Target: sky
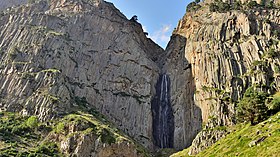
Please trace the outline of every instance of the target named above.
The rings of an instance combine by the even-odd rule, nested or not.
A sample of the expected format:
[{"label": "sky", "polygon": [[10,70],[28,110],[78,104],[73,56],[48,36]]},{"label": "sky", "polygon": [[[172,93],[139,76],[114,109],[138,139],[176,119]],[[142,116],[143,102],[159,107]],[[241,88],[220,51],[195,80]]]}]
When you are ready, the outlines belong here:
[{"label": "sky", "polygon": [[169,40],[173,30],[177,27],[178,21],[182,18],[185,13],[186,8],[187,4],[191,2],[191,0],[135,0],[105,0],[111,2],[129,19],[134,15],[138,16],[138,21],[142,26],[145,32],[148,32],[148,37],[158,44],[163,48],[165,48]]}]

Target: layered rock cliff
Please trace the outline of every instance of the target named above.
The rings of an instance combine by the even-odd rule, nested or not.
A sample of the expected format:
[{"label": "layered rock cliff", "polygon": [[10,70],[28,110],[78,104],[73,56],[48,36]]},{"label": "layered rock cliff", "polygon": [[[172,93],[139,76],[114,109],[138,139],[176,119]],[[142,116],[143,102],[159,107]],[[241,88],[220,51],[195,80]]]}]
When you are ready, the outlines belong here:
[{"label": "layered rock cliff", "polygon": [[[145,35],[140,24],[133,19],[129,20],[117,9],[110,3],[100,0],[54,0],[46,1],[42,0],[17,7],[2,10],[0,18],[0,65],[0,107],[1,111],[19,112],[23,115],[36,115],[42,121],[64,117],[68,113],[79,111],[90,112],[93,108],[104,115],[122,131],[144,146],[152,151],[158,148],[170,147],[178,149],[182,149],[191,144],[192,140],[201,128],[201,111],[193,102],[193,89],[188,87],[195,84],[191,81],[184,81],[192,78],[190,71],[189,63],[185,60],[183,51],[184,47],[181,43],[181,38],[170,43],[179,46],[177,51],[170,50],[166,52]],[[158,99],[160,82],[163,75],[170,80],[164,87],[168,89],[168,93],[164,99]],[[168,105],[168,115],[172,118],[168,125],[156,125],[157,122],[163,122],[162,118],[166,120],[164,111],[157,110],[164,104]],[[159,145],[156,129],[163,135],[166,129],[170,132],[164,137],[171,139],[163,145]],[[170,61],[174,67],[180,68],[172,71],[173,67],[165,68]],[[152,109],[153,100],[160,100]],[[155,115],[162,115],[158,120]]]},{"label": "layered rock cliff", "polygon": [[[191,154],[197,153],[224,136],[225,131],[212,128],[234,124],[236,103],[242,98],[243,94],[248,87],[254,86],[265,92],[272,93],[279,89],[280,64],[279,59],[280,41],[280,13],[278,9],[232,10],[224,13],[210,12],[205,1],[199,10],[186,13],[174,31],[170,41],[165,51],[148,38],[143,31],[141,24],[133,19],[129,20],[117,9],[110,3],[100,0],[44,0],[26,5],[4,9],[13,5],[4,0],[0,17],[0,85],[0,111],[7,111],[18,112],[24,115],[35,115],[42,121],[61,118],[70,113],[80,111],[90,113],[95,110],[104,115],[118,128],[151,151],[161,148],[171,147],[177,149],[182,149],[192,144]],[[81,149],[82,145],[94,145],[97,137],[79,132],[77,136],[70,139],[67,134],[62,136],[54,135],[62,145],[61,150],[74,154],[70,150],[76,150],[81,154],[85,152],[105,153],[112,152],[116,154],[125,144],[109,144],[103,150],[97,143],[98,149],[90,151]],[[125,156],[137,156],[136,147],[133,143]],[[206,123],[204,129],[201,133],[202,123]],[[22,4],[26,2],[18,0],[16,4]],[[69,125],[66,130],[75,126]]]},{"label": "layered rock cliff", "polygon": [[153,148],[152,129],[152,120],[151,103],[152,97],[155,92],[155,86],[160,70],[156,62],[158,56],[163,53],[162,49],[145,36],[140,24],[135,21],[130,21],[111,4],[103,1],[69,0],[54,0],[50,1],[43,1],[6,10],[0,16],[0,43],[1,51],[0,56],[1,60],[0,75],[0,95],[1,99],[0,106],[2,111],[20,112],[24,115],[37,115],[42,121],[62,116],[73,111],[82,110],[88,111],[94,108],[105,115],[123,131],[148,148]]},{"label": "layered rock cliff", "polygon": [[0,10],[7,9],[5,8],[12,7],[20,5],[27,4],[28,1],[26,0],[1,0],[0,3]]},{"label": "layered rock cliff", "polygon": [[[238,10],[232,10],[224,13],[214,12],[209,12],[207,5],[202,4],[202,8],[196,11],[186,13],[173,33],[173,42],[181,38],[180,42],[182,55],[187,60],[188,66],[183,64],[176,66],[177,62],[166,64],[174,74],[175,69],[190,69],[190,77],[184,81],[190,94],[188,96],[191,102],[196,105],[201,109],[203,122],[206,124],[205,131],[199,134],[194,141],[191,150],[192,155],[202,150],[223,136],[223,131],[218,131],[218,136],[214,135],[217,130],[213,132],[212,128],[227,125],[235,124],[235,112],[236,102],[242,98],[243,94],[248,87],[254,86],[265,92],[272,93],[279,89],[279,74],[280,28],[279,9],[268,9]],[[178,51],[178,45],[169,45],[166,51]],[[178,70],[182,73],[184,70]]]}]

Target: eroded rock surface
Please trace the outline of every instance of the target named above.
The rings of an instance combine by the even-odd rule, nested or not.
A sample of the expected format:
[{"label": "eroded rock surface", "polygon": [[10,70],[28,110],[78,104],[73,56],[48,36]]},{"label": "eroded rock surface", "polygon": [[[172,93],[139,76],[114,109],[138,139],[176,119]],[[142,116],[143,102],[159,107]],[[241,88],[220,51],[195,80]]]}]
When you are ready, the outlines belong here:
[{"label": "eroded rock surface", "polygon": [[[191,82],[186,85],[190,92],[188,93],[193,93],[192,102],[201,109],[203,122],[207,123],[210,118],[216,120],[214,127],[235,124],[235,110],[236,102],[241,99],[246,89],[251,86],[255,86],[264,91],[270,93],[279,89],[279,65],[280,37],[279,35],[280,13],[278,9],[263,10],[258,9],[249,11],[230,11],[225,13],[211,12],[204,8],[195,12],[187,13],[179,23],[173,34],[183,39],[179,42],[183,45],[181,51],[185,57],[189,66],[185,65],[185,67],[189,67],[191,75],[185,82]],[[203,142],[197,142],[201,139],[208,140],[200,137],[204,135],[201,132],[193,144],[193,147],[197,150]],[[172,67],[172,63],[167,65],[173,73],[179,68],[183,69],[184,65]],[[172,51],[178,51],[178,45],[170,45],[168,49]],[[211,145],[215,140],[206,145]],[[178,77],[180,75],[170,75]],[[178,71],[183,72],[183,70]]]},{"label": "eroded rock surface", "polygon": [[0,18],[0,65],[0,106],[1,110],[20,112],[27,115],[36,115],[42,120],[51,119],[70,112],[80,110],[89,110],[94,107],[100,112],[105,115],[115,124],[126,133],[148,148],[153,148],[152,129],[151,100],[155,89],[154,87],[159,74],[159,69],[156,63],[157,58],[164,50],[146,37],[140,24],[134,21],[130,21],[114,7],[112,3],[108,3],[101,0],[92,1],[82,0],[53,0],[44,1],[6,10]]},{"label": "eroded rock surface", "polygon": [[0,3],[0,10],[1,10],[5,9],[9,7],[18,6],[23,4],[27,4],[28,0],[1,0]]}]

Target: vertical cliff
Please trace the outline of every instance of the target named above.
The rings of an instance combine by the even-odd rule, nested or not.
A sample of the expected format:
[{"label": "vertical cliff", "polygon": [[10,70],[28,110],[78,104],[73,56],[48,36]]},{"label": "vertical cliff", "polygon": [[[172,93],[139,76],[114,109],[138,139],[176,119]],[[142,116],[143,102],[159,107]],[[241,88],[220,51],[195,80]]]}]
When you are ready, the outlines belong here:
[{"label": "vertical cliff", "polygon": [[[178,26],[173,33],[173,37],[167,49],[167,52],[174,55],[168,58],[166,68],[171,70],[170,75],[176,77],[173,81],[186,79],[180,86],[186,86],[187,92],[186,99],[192,104],[200,108],[203,121],[206,125],[205,130],[220,126],[235,124],[235,111],[236,103],[242,98],[243,94],[247,88],[253,86],[268,93],[272,93],[279,89],[279,73],[280,29],[279,9],[261,9],[257,8],[250,10],[233,10],[226,12],[210,12],[207,4],[203,3],[199,10],[186,13],[184,17],[179,21]],[[214,132],[202,131],[194,141],[191,153],[194,154],[208,146],[224,135],[223,131]],[[181,59],[172,62],[173,59],[181,55],[179,58],[186,58],[185,63]],[[179,78],[185,71],[189,71],[184,78]],[[198,126],[192,124],[189,126]]]},{"label": "vertical cliff", "polygon": [[3,10],[9,7],[13,7],[25,4],[27,4],[28,0],[1,0],[0,3],[0,10]]},{"label": "vertical cliff", "polygon": [[[195,154],[225,135],[223,130],[212,130],[216,127],[234,124],[236,103],[241,99],[246,89],[251,86],[255,87],[270,94],[279,89],[280,64],[279,60],[280,40],[280,14],[279,9],[271,9],[233,10],[226,12],[210,12],[205,1],[199,10],[186,13],[174,31],[170,41],[165,51],[148,38],[143,31],[141,24],[134,20],[129,20],[117,9],[110,3],[100,0],[43,0],[28,4],[5,9],[14,4],[22,4],[26,1],[17,1],[13,3],[1,0],[0,31],[0,111],[7,111],[18,112],[23,115],[35,115],[42,121],[61,118],[70,113],[75,113],[79,111],[90,113],[97,111],[104,115],[118,128],[151,151],[161,148],[169,148],[182,149],[192,144],[191,153]],[[74,138],[78,143],[86,139],[81,136]],[[70,150],[69,141],[64,145],[66,150]],[[95,138],[89,138],[89,146]],[[205,126],[201,133],[203,122]],[[118,146],[112,145],[114,149]]]},{"label": "vertical cliff", "polygon": [[191,70],[191,64],[187,60],[185,56],[186,42],[186,38],[178,34],[174,33],[167,47],[165,56],[162,58],[163,66],[162,70],[170,76],[170,81],[171,87],[170,91],[171,97],[171,101],[174,117],[174,147],[177,149],[182,149],[190,145],[192,141],[197,134],[201,129],[202,122],[201,115],[201,110],[198,105],[194,101],[194,91],[195,85],[193,80],[193,76]]},{"label": "vertical cliff", "polygon": [[135,21],[130,21],[117,9],[110,3],[100,0],[53,0],[49,1],[42,1],[5,10],[0,15],[0,107],[2,111],[8,111],[19,112],[24,115],[37,115],[42,121],[60,117],[68,113],[79,111],[88,111],[95,109],[106,116],[120,129],[148,148],[153,148],[151,100],[155,92],[155,85],[159,76],[159,68],[156,62],[158,56],[163,53],[163,49],[146,37],[140,24]]},{"label": "vertical cliff", "polygon": [[[0,85],[0,107],[1,111],[19,112],[23,115],[36,115],[42,122],[63,117],[68,114],[79,111],[90,112],[96,110],[105,116],[120,129],[141,144],[152,151],[158,148],[169,148],[182,149],[191,144],[192,140],[201,128],[201,112],[193,100],[193,92],[194,81],[189,81],[192,77],[190,64],[184,57],[184,51],[185,47],[182,43],[185,39],[179,36],[174,36],[166,52],[145,35],[140,24],[134,20],[129,20],[117,9],[110,3],[100,0],[41,0],[29,4],[2,10],[0,18]],[[22,0],[17,3],[8,3],[8,1],[2,1],[2,8],[7,8],[11,4],[24,4]]]},{"label": "vertical cliff", "polygon": [[174,142],[173,137],[174,139],[174,117],[171,105],[170,98],[170,85],[171,87],[169,75],[163,74],[161,76],[160,74],[158,81],[156,85],[156,94],[153,99],[152,101],[153,123],[153,133],[154,141],[155,145],[159,147],[160,148],[173,148]]}]

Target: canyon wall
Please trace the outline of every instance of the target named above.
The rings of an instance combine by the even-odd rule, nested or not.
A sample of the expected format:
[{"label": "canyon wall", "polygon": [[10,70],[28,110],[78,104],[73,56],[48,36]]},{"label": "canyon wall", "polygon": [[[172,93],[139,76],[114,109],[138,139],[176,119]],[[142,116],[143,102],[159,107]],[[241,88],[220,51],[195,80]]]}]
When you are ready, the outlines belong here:
[{"label": "canyon wall", "polygon": [[153,148],[151,100],[155,92],[155,85],[159,75],[159,69],[156,62],[158,56],[163,53],[163,49],[146,37],[140,24],[135,21],[130,21],[114,7],[112,3],[101,1],[52,0],[39,2],[6,10],[0,17],[0,85],[0,105],[1,111],[8,111],[19,112],[24,115],[36,115],[42,120],[57,118],[65,114],[82,110],[87,112],[94,108],[108,117],[115,125],[147,148]]},{"label": "canyon wall", "polygon": [[[107,117],[112,123],[142,145],[152,151],[162,147],[173,147],[177,149],[182,149],[190,145],[192,140],[201,128],[201,111],[193,102],[193,90],[194,82],[189,80],[193,77],[188,63],[184,56],[184,46],[180,41],[184,39],[173,37],[177,40],[170,43],[179,46],[178,50],[167,50],[166,52],[145,35],[141,25],[133,19],[129,20],[117,9],[110,3],[100,0],[42,0],[1,11],[0,22],[0,111],[19,112],[23,115],[37,115],[41,121],[63,117],[67,114],[79,111],[90,112],[95,109]],[[163,74],[169,75],[167,100],[169,117],[174,117],[168,126],[158,127],[163,128],[173,127],[168,134],[169,141],[163,146],[157,144],[153,127],[157,125],[153,119],[152,104],[153,99],[157,99],[157,82]],[[2,1],[2,8],[7,8],[8,1]],[[18,1],[10,4],[18,4],[22,2]]]},{"label": "canyon wall", "polygon": [[[235,111],[236,103],[242,98],[243,94],[248,87],[253,86],[268,93],[272,93],[279,89],[280,77],[279,65],[280,35],[280,26],[279,9],[258,9],[239,11],[234,10],[222,13],[216,12],[210,12],[208,7],[204,6],[196,11],[186,13],[184,17],[179,21],[178,26],[173,32],[173,36],[179,36],[184,39],[179,42],[183,45],[181,50],[189,65],[176,66],[172,67],[172,64],[167,65],[174,73],[174,69],[189,67],[191,77],[184,77],[186,82],[191,82],[186,85],[193,97],[188,98],[193,100],[193,103],[201,108],[203,122],[206,124],[204,129],[210,129],[216,127],[234,124],[236,122],[235,115]],[[210,130],[203,133],[199,134],[194,141],[190,154],[195,154],[210,145],[224,135],[218,131],[219,136],[214,135]],[[167,47],[173,51],[178,51],[178,44]],[[179,39],[173,38],[174,42]],[[177,77],[180,75],[172,75]],[[181,74],[184,71],[180,70]]]}]

